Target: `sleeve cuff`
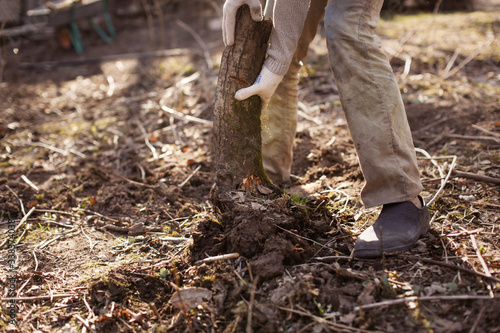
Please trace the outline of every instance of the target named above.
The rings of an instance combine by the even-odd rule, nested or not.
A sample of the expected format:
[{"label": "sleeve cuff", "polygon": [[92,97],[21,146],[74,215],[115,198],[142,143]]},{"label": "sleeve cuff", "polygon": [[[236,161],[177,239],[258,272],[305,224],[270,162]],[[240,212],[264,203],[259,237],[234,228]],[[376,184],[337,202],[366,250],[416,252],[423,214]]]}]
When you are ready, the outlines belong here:
[{"label": "sleeve cuff", "polygon": [[289,68],[290,64],[288,63],[284,63],[276,60],[271,57],[269,57],[264,61],[264,66],[268,68],[273,73],[278,75],[282,75],[282,76],[286,74]]}]

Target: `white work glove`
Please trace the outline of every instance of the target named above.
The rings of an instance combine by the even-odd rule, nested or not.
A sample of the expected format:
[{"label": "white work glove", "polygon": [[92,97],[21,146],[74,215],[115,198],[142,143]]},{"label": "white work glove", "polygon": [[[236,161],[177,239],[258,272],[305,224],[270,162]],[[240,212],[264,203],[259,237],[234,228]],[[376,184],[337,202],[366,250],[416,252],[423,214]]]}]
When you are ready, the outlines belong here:
[{"label": "white work glove", "polygon": [[234,45],[234,40],[236,15],[238,8],[246,4],[249,6],[251,14],[252,19],[257,22],[263,20],[262,9],[261,4],[259,0],[226,0],[223,7],[223,21],[222,25],[223,41],[226,46]]},{"label": "white work glove", "polygon": [[235,98],[240,101],[246,99],[251,96],[256,95],[260,96],[262,101],[262,111],[266,108],[270,100],[276,89],[282,80],[285,75],[279,75],[272,72],[263,65],[261,72],[252,86],[238,90],[235,95]]}]

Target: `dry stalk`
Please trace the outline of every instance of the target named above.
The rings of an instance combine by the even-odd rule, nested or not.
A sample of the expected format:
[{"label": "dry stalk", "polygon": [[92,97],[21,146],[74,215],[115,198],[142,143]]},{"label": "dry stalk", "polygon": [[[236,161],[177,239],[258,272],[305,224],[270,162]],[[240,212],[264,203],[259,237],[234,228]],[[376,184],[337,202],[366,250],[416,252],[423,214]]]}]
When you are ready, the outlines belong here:
[{"label": "dry stalk", "polygon": [[150,44],[151,50],[155,50],[156,49],[155,44],[155,37],[153,23],[153,18],[151,13],[151,9],[149,5],[146,0],[141,0],[141,2],[144,8],[146,15],[147,22],[149,35],[150,40]]},{"label": "dry stalk", "polygon": [[1,300],[2,302],[14,300],[17,301],[29,301],[38,300],[58,298],[75,297],[79,296],[81,294],[52,294],[50,295],[31,296],[19,297],[12,297],[2,298]]},{"label": "dry stalk", "polygon": [[[480,250],[477,245],[477,243],[474,235],[472,233],[470,236],[473,247],[480,262],[486,275],[491,277],[492,276],[488,266],[484,259]],[[487,285],[490,295],[490,297],[494,298],[494,294],[490,284]]]},{"label": "dry stalk", "polygon": [[452,174],[454,168],[457,160],[457,156],[456,155],[447,157],[452,159],[451,165],[450,165],[448,174],[447,174],[445,178],[443,173],[443,172],[437,163],[434,158],[433,158],[424,150],[419,148],[415,148],[415,151],[420,153],[424,155],[431,160],[431,163],[435,165],[437,167],[440,174],[441,178],[444,178],[441,182],[441,186],[435,194],[425,205],[428,206],[436,199],[443,190]]},{"label": "dry stalk", "polygon": [[45,217],[41,217],[42,222],[47,222],[47,223],[56,225],[60,227],[67,228],[72,228],[75,226],[71,225],[63,224],[55,221],[51,219]]},{"label": "dry stalk", "polygon": [[22,175],[21,174],[21,179],[27,184],[31,187],[36,191],[38,192],[39,190],[39,188],[26,177],[28,176]]},{"label": "dry stalk", "polygon": [[473,325],[469,331],[469,333],[475,333],[478,326],[486,309],[486,307],[482,307]]},{"label": "dry stalk", "polygon": [[[14,233],[18,231],[21,226],[25,223],[31,214],[35,211],[35,207],[32,207],[28,213],[24,215],[24,216],[19,223],[14,229]],[[0,249],[8,242],[9,238],[5,238],[5,239],[0,245]]]},{"label": "dry stalk", "polygon": [[90,251],[92,251],[94,246],[98,243],[93,244],[91,239],[84,231],[84,229],[82,225],[81,227],[81,231],[84,235],[89,240],[90,246]]},{"label": "dry stalk", "polygon": [[85,305],[89,312],[88,319],[90,319],[94,317],[95,317],[94,313],[90,307],[84,295],[82,298]]},{"label": "dry stalk", "polygon": [[188,25],[182,21],[178,19],[177,18],[176,23],[178,25],[189,33],[195,40],[201,48],[207,65],[208,69],[213,69],[213,64],[208,46],[206,44],[196,31],[193,29]]},{"label": "dry stalk", "polygon": [[231,253],[229,254],[220,255],[216,256],[208,257],[199,261],[198,263],[206,263],[225,260],[236,259],[240,257],[239,253]]},{"label": "dry stalk", "polygon": [[279,229],[295,236],[302,239],[306,240],[322,247],[327,245],[325,245],[320,243],[316,241],[309,238],[298,235],[298,234],[284,228],[277,225],[274,225]]},{"label": "dry stalk", "polygon": [[495,142],[500,143],[500,139],[492,136],[478,136],[462,135],[450,133],[450,134],[445,135],[448,137],[461,139],[468,140],[490,140]]},{"label": "dry stalk", "polygon": [[32,251],[32,252],[35,262],[35,266],[34,271],[36,272],[38,269],[38,262],[35,250]]},{"label": "dry stalk", "polygon": [[402,49],[405,44],[410,40],[412,36],[416,33],[417,29],[418,28],[413,28],[415,29],[410,30],[402,39],[399,43],[395,50],[391,52],[388,53],[390,53],[389,60],[390,61],[396,56],[397,56]]},{"label": "dry stalk", "polygon": [[452,56],[446,66],[443,72],[442,76],[444,76],[448,74],[452,67],[459,53],[460,48],[457,48],[454,52]]},{"label": "dry stalk", "polygon": [[429,264],[436,265],[453,269],[468,273],[470,274],[493,282],[500,283],[500,279],[494,278],[496,277],[491,276],[463,267],[451,264],[430,259],[415,256],[400,254],[398,256],[405,259],[410,260],[418,260]]},{"label": "dry stalk", "polygon": [[438,295],[434,296],[425,296],[421,297],[415,296],[407,297],[391,300],[385,301],[369,304],[358,306],[353,309],[355,311],[370,309],[388,306],[409,302],[425,301],[446,300],[462,300],[493,299],[489,296],[479,295]]},{"label": "dry stalk", "polygon": [[159,20],[160,28],[160,47],[161,49],[165,49],[165,39],[166,41],[165,34],[165,25],[163,12],[160,4],[158,0],[154,0],[154,5],[156,12],[156,14]]},{"label": "dry stalk", "polygon": [[139,120],[137,120],[137,124],[143,135],[146,146],[151,150],[153,157],[154,161],[157,161],[159,157],[154,146],[150,143],[147,132],[142,124]]},{"label": "dry stalk", "polygon": [[447,79],[457,73],[471,61],[479,55],[484,49],[488,47],[495,41],[495,40],[494,36],[487,41],[481,45],[477,47],[476,51],[461,62],[452,70],[441,77],[446,80]]},{"label": "dry stalk", "polygon": [[76,314],[72,315],[81,322],[82,322],[82,323],[86,329],[90,330],[91,332],[95,332],[95,330],[94,330],[90,327],[89,322],[78,315],[79,314]]},{"label": "dry stalk", "polygon": [[[89,213],[89,214],[97,216],[112,222],[118,222],[118,220],[103,215],[97,212],[82,208],[77,208],[75,207],[71,209],[78,212],[82,211],[81,212]],[[68,214],[72,214],[70,213],[65,213]],[[140,184],[142,183],[137,183]],[[146,184],[141,184],[144,185]],[[76,215],[78,215],[77,213]]]},{"label": "dry stalk", "polygon": [[211,5],[217,14],[217,16],[221,19],[223,18],[223,14],[222,9],[218,2],[214,0],[204,0],[207,2]]},{"label": "dry stalk", "polygon": [[490,131],[481,127],[477,125],[473,124],[472,127],[483,132],[488,134],[492,136],[494,136],[500,138],[500,134],[495,132]]},{"label": "dry stalk", "polygon": [[458,177],[465,178],[482,181],[495,184],[500,184],[500,178],[497,178],[480,175],[475,174],[467,172],[455,171],[455,169],[452,173],[452,177],[456,178]]},{"label": "dry stalk", "polygon": [[7,23],[7,21],[5,21],[1,23],[0,29],[0,33],[2,45],[0,51],[0,83],[3,82],[3,71],[5,66],[7,62],[4,58],[3,55],[4,53],[7,54],[7,43],[5,42],[5,38],[2,33]]},{"label": "dry stalk", "polygon": [[[17,194],[18,193],[15,193],[7,184],[6,187],[18,200],[20,204],[21,210],[23,214],[24,217],[26,214],[25,208],[23,203],[22,201]],[[1,245],[0,247],[1,249]],[[3,243],[2,244],[3,246]]]},{"label": "dry stalk", "polygon": [[50,144],[43,142],[32,142],[20,140],[11,142],[14,145],[22,145],[35,146],[47,149],[60,154],[64,156],[68,156],[71,153],[79,157],[85,158],[87,156],[86,155],[80,152],[73,149],[65,150],[56,147]]},{"label": "dry stalk", "polygon": [[443,117],[417,130],[413,131],[414,135],[416,133],[424,132],[444,122],[448,121],[448,119],[447,117]]},{"label": "dry stalk", "polygon": [[259,276],[256,276],[256,277],[253,282],[250,294],[250,301],[248,307],[247,318],[246,333],[251,333],[253,332],[252,325],[252,321],[253,309],[255,302],[255,293],[256,293]]},{"label": "dry stalk", "polygon": [[363,333],[374,332],[358,328],[356,328],[326,320],[325,318],[319,317],[314,315],[308,311],[303,309],[299,310],[277,306],[278,309],[295,314],[311,318],[317,323],[323,324],[334,328],[335,332],[356,332]]},{"label": "dry stalk", "polygon": [[196,169],[180,184],[178,185],[180,189],[181,188],[201,169],[201,165],[198,165]]},{"label": "dry stalk", "polygon": [[[110,55],[92,58],[75,59],[69,60],[51,61],[35,63],[21,63],[19,68],[29,70],[39,68],[45,69],[66,66],[75,66],[85,64],[111,62],[120,60],[135,59],[144,59],[157,57],[161,58],[163,57],[178,56],[188,54],[198,53],[200,51],[194,50],[190,50],[177,48],[175,49],[152,51],[137,53],[120,54],[116,55]],[[141,95],[131,99],[141,98]]]},{"label": "dry stalk", "polygon": [[166,112],[179,119],[184,120],[188,122],[193,122],[200,123],[206,125],[213,126],[213,122],[211,121],[199,118],[189,115],[184,114],[171,108],[164,105],[160,105],[162,110]]}]

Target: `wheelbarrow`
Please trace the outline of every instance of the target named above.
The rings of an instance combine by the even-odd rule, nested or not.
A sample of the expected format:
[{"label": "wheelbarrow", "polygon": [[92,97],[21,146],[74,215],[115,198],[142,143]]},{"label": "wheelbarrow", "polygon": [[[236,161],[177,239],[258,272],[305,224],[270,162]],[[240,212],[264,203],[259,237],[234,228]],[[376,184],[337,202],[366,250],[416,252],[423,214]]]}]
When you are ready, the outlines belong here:
[{"label": "wheelbarrow", "polygon": [[[64,37],[67,33],[71,44],[79,55],[84,51],[83,43],[78,25],[79,20],[87,19],[100,37],[108,44],[112,43],[116,38],[116,33],[112,23],[108,8],[109,0],[60,0],[56,1],[50,1],[39,7],[29,10],[27,15],[38,21],[42,20],[45,21],[47,26],[56,28],[59,43],[64,46]],[[108,32],[106,32],[96,23],[95,18],[100,15],[103,16]]]}]

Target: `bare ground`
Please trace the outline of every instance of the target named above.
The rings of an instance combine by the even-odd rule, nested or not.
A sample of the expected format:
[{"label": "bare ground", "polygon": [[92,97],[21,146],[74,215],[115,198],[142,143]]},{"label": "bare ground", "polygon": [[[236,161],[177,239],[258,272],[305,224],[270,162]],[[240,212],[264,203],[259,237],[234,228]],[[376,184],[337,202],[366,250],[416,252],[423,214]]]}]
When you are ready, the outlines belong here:
[{"label": "bare ground", "polygon": [[[7,247],[2,248],[0,282],[3,288],[0,330],[10,332],[142,332],[492,332],[500,331],[498,289],[500,285],[499,204],[500,142],[500,55],[497,36],[500,26],[500,12],[385,17],[379,26],[379,33],[399,81],[418,154],[421,173],[432,218],[431,230],[411,251],[377,260],[354,260],[350,255],[356,236],[374,220],[379,209],[364,209],[358,200],[363,181],[329,67],[323,33],[313,43],[300,83],[301,107],[295,149],[293,186],[281,195],[255,197],[235,190],[230,211],[220,211],[210,199],[214,179],[211,119],[218,64],[222,49],[219,32],[206,29],[214,10],[208,5],[203,16],[195,18],[183,7],[165,13],[165,37],[148,29],[144,17],[115,19],[119,39],[109,47],[88,30],[84,30],[86,52],[80,57],[71,50],[61,50],[52,37],[14,40],[3,49],[3,59],[7,61],[0,89],[0,198],[2,241],[8,239],[8,226],[21,225],[15,232],[17,267],[9,267]],[[200,44],[172,18],[178,13],[205,41]],[[162,48],[161,39],[171,55],[154,57],[122,56]],[[15,325],[9,325],[9,296],[16,303]],[[208,48],[214,68],[204,56],[203,48]],[[233,254],[228,258],[210,260],[222,254]]]}]

